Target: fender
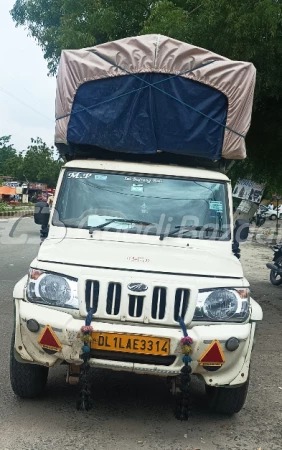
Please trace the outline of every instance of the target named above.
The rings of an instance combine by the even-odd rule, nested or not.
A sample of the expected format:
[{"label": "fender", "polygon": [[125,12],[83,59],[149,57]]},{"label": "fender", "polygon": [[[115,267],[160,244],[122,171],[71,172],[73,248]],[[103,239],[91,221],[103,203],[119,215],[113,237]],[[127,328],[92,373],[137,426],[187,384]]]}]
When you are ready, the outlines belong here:
[{"label": "fender", "polygon": [[261,306],[252,298],[250,298],[251,311],[251,315],[250,320],[253,321],[261,321],[263,318],[263,312]]},{"label": "fender", "polygon": [[25,289],[27,284],[28,276],[29,275],[25,275],[15,286],[13,290],[13,298],[16,299],[25,299]]}]

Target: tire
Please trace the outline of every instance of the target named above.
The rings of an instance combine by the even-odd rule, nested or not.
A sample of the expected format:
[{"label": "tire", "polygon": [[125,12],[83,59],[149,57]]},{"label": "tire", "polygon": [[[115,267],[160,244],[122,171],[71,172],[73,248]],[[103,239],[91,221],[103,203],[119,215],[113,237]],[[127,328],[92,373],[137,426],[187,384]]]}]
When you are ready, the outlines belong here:
[{"label": "tire", "polygon": [[268,218],[271,220],[275,220],[276,219],[276,215],[274,214],[273,214]]},{"label": "tire", "polygon": [[11,342],[10,359],[10,379],[11,385],[13,390],[16,395],[22,398],[34,398],[40,396],[44,392],[47,382],[48,373],[49,369],[46,367],[34,364],[26,363],[21,363],[17,361],[14,355],[14,344],[15,338],[13,333]]},{"label": "tire", "polygon": [[[282,284],[282,276],[278,274],[277,273],[275,270],[271,270],[270,273],[270,281],[273,285],[278,286]],[[282,269],[282,256],[279,256],[274,262],[274,264],[281,267]]]},{"label": "tire", "polygon": [[232,387],[218,387],[206,386],[206,391],[208,402],[209,407],[212,412],[230,415],[240,412],[240,411],[244,405],[247,396],[249,383],[249,378],[246,383],[238,387],[230,388]]}]

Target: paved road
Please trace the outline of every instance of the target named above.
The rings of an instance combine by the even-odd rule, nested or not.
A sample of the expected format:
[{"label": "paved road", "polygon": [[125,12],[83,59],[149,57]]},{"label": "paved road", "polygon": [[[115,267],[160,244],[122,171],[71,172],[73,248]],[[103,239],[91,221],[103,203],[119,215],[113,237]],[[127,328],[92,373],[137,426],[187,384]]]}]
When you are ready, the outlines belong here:
[{"label": "paved road", "polygon": [[[7,222],[0,220],[0,303],[1,307],[0,322],[1,335],[0,360],[0,450],[48,450],[52,449],[117,450],[155,449],[162,450],[242,450],[282,450],[282,371],[281,348],[282,336],[281,325],[282,303],[282,287],[276,288],[270,285],[264,265],[272,257],[269,249],[246,244],[242,251],[246,272],[252,284],[253,295],[263,306],[265,318],[259,329],[253,358],[251,384],[247,403],[241,413],[231,418],[210,414],[205,405],[204,389],[196,381],[193,385],[193,397],[194,405],[193,414],[189,422],[181,423],[175,420],[172,413],[174,402],[164,382],[157,378],[101,371],[93,372],[93,396],[95,407],[90,413],[76,412],[75,405],[76,388],[67,386],[64,381],[65,368],[52,369],[45,397],[39,400],[24,401],[16,398],[11,390],[9,382],[8,357],[13,321],[12,289],[15,282],[26,273],[30,262],[37,253],[38,245],[38,227],[34,225],[31,219],[23,219],[15,231],[12,241],[6,232]],[[25,232],[30,243],[22,244],[25,240]]]}]

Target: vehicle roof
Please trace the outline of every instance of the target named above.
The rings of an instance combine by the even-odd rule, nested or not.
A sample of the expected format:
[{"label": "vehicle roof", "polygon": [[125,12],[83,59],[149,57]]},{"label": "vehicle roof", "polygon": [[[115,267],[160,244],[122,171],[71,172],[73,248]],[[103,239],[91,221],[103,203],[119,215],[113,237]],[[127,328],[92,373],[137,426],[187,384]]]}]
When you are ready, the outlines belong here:
[{"label": "vehicle roof", "polygon": [[230,181],[226,175],[220,172],[197,168],[184,167],[171,164],[172,165],[165,165],[146,163],[136,163],[112,160],[110,161],[90,159],[84,159],[82,160],[73,160],[66,163],[64,167],[69,168],[84,170],[114,171],[141,174],[148,174],[157,176],[159,175],[163,175],[198,178],[222,181]]}]

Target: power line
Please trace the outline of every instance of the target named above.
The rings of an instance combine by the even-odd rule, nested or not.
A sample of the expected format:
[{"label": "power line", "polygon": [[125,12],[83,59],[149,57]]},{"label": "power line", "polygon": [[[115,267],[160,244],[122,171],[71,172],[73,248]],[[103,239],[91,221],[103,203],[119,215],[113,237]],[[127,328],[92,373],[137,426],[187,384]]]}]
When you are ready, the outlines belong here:
[{"label": "power line", "polygon": [[10,78],[16,83],[18,84],[16,85],[20,85],[22,89],[26,91],[27,93],[31,95],[38,101],[39,101],[39,100],[34,93],[26,88],[25,85],[11,75],[9,75],[9,79]]},{"label": "power line", "polygon": [[10,92],[6,90],[1,86],[0,87],[0,91],[4,92],[6,94],[16,100],[20,103],[33,111],[39,115],[43,117],[49,121],[55,122],[51,119],[35,109],[31,106],[26,103]]}]

